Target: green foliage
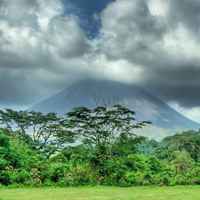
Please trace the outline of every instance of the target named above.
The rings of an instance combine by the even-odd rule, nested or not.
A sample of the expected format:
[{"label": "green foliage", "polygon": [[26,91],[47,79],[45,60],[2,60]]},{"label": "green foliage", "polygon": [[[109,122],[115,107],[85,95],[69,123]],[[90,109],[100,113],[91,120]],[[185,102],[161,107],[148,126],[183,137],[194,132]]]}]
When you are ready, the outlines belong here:
[{"label": "green foliage", "polygon": [[92,185],[111,185],[122,186],[145,185],[179,185],[200,184],[200,132],[190,131],[165,138],[162,142],[157,142],[144,137],[139,137],[134,134],[135,128],[141,128],[149,122],[136,122],[134,118],[134,112],[122,106],[118,105],[110,108],[98,107],[93,109],[81,108],[77,108],[62,118],[52,113],[46,114],[31,112],[17,112],[10,110],[0,112],[0,121],[4,124],[0,132],[0,185],[21,185],[40,186],[44,185],[69,186]]},{"label": "green foliage", "polygon": [[200,153],[199,155],[200,149],[200,131],[187,131],[180,134],[177,134],[173,136],[165,138],[162,142],[159,149],[157,151],[160,158],[169,159],[170,161],[173,152],[176,151],[185,151],[189,153],[192,159],[196,161],[200,161]]},{"label": "green foliage", "polygon": [[30,171],[32,167],[37,166],[37,165],[41,159],[39,155],[30,148],[24,141],[17,137],[9,136],[1,132],[0,133],[0,183],[5,185],[12,184],[25,184],[30,177]]},{"label": "green foliage", "polygon": [[73,143],[74,135],[67,131],[65,127],[62,123],[64,119],[58,116],[54,113],[42,114],[44,113],[36,112],[20,111],[16,111],[9,109],[4,110],[0,110],[0,123],[2,127],[8,131],[20,136],[23,140],[23,141],[27,143],[47,157],[49,157],[56,152],[62,149],[63,145],[68,142]]},{"label": "green foliage", "polygon": [[141,128],[150,122],[145,122],[135,123],[134,112],[125,107],[120,105],[116,105],[110,108],[102,107],[97,107],[93,109],[89,109],[84,107],[76,108],[72,111],[68,113],[65,122],[65,126],[72,132],[76,135],[79,135],[79,138],[84,142],[89,144],[94,145],[98,148],[106,147],[104,148],[108,149],[107,148],[114,143],[116,137],[118,136],[122,137],[135,136],[133,131],[137,128]]}]

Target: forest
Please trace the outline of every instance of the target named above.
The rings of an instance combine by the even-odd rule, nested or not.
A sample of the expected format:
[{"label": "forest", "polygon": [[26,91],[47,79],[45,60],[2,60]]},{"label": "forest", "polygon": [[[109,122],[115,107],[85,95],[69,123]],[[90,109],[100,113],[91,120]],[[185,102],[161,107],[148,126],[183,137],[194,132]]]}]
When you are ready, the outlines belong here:
[{"label": "forest", "polygon": [[0,185],[5,186],[80,186],[87,185],[122,186],[120,187],[153,185],[164,186],[187,185],[196,185],[200,184],[200,131],[187,130],[165,138],[161,141],[152,140],[135,134],[135,131],[151,124],[151,122],[145,121],[137,121],[135,118],[135,112],[121,105],[116,105],[112,107],[101,107],[91,108],[81,107],[75,108],[64,116],[60,116],[54,113],[42,113],[30,111],[15,111],[10,109],[0,110]]}]

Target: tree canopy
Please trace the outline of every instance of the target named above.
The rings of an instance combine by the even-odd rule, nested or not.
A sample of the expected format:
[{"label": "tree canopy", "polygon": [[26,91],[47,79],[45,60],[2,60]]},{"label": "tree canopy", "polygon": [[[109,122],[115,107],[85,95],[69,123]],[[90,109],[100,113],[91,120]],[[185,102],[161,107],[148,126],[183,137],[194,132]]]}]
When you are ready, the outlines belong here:
[{"label": "tree canopy", "polygon": [[136,136],[134,132],[135,129],[142,128],[151,122],[145,121],[137,122],[135,118],[135,112],[123,106],[119,105],[115,105],[112,107],[98,107],[91,109],[84,107],[80,107],[76,108],[72,111],[67,114],[66,120],[64,120],[64,125],[72,132],[76,135],[79,135],[80,139],[85,143],[90,143],[88,144],[96,145],[97,147],[109,145],[113,144],[113,143],[117,137],[134,137]]}]

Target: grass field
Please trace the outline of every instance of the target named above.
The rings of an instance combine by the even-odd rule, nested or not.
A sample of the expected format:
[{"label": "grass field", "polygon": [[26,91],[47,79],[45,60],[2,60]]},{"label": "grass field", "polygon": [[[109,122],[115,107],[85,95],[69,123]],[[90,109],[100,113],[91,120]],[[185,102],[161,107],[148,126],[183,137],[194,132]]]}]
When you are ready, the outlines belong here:
[{"label": "grass field", "polygon": [[138,187],[128,188],[106,187],[92,187],[70,188],[49,188],[27,189],[0,189],[0,200],[200,200],[200,187],[196,186],[192,187],[191,185],[186,187]]}]

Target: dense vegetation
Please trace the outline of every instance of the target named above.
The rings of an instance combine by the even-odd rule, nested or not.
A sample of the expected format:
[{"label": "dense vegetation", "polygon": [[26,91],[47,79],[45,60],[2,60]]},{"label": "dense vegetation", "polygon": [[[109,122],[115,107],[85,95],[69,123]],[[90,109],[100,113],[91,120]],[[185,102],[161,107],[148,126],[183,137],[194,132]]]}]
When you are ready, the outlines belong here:
[{"label": "dense vegetation", "polygon": [[22,111],[4,110],[0,111],[0,120],[1,124],[0,135],[0,185],[18,185],[47,186],[51,185],[62,186],[93,185],[110,185],[123,186],[146,185],[179,185],[200,184],[200,131],[188,131],[166,138],[160,142],[137,136],[134,133],[136,129],[143,127],[151,123],[145,121],[141,122],[137,122],[134,117],[134,112],[120,105],[117,105],[110,108],[102,107],[98,107],[93,109],[83,108],[76,108],[65,116],[60,117],[53,113],[45,114],[33,112]]}]

